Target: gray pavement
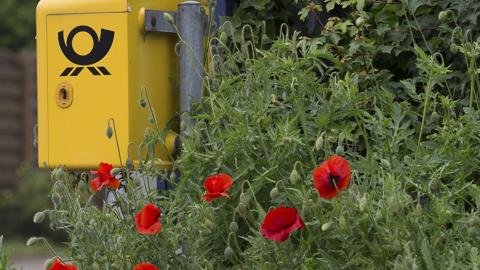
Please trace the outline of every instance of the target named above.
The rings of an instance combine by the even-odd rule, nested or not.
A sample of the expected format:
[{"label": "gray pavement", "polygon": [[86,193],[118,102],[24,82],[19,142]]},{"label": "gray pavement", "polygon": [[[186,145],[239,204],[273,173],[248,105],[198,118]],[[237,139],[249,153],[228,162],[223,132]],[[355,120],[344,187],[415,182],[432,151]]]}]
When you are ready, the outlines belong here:
[{"label": "gray pavement", "polygon": [[48,257],[33,257],[29,256],[31,257],[22,257],[12,258],[11,261],[14,267],[18,270],[44,270],[44,263],[47,258],[48,260]]}]

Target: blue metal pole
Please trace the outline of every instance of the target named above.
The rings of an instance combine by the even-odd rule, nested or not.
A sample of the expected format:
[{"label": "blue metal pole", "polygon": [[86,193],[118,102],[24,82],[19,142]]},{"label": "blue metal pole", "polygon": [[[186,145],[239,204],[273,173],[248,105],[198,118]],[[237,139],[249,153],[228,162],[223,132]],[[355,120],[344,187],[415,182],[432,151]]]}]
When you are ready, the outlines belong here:
[{"label": "blue metal pole", "polygon": [[235,0],[217,0],[217,3],[215,15],[215,19],[218,26],[220,25],[222,17],[231,16],[233,15],[234,5]]}]

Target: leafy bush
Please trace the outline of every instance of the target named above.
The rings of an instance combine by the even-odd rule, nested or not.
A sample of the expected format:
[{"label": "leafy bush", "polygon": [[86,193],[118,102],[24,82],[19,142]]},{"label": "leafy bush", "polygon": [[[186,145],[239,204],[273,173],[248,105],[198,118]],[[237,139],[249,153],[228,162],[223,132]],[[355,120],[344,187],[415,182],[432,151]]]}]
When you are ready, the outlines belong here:
[{"label": "leafy bush", "polygon": [[3,253],[2,247],[3,243],[3,236],[0,236],[0,270],[16,270],[9,267],[11,266],[9,265],[7,256]]},{"label": "leafy bush", "polygon": [[19,178],[19,184],[13,189],[5,189],[0,192],[0,214],[2,221],[0,228],[1,232],[10,236],[23,236],[27,234],[49,233],[50,235],[60,239],[59,235],[49,231],[48,226],[36,224],[32,224],[32,217],[38,210],[51,207],[49,199],[45,197],[52,187],[52,183],[49,179],[49,174],[47,172],[32,168],[28,165],[24,164],[17,169],[17,174]]},{"label": "leafy bush", "polygon": [[[183,152],[173,167],[182,174],[177,183],[177,174],[165,171],[160,160],[143,160],[136,175],[129,167],[111,170],[122,182],[120,189],[107,191],[115,200],[98,207],[94,200],[102,194],[90,195],[86,187],[91,180],[88,174],[69,173],[63,168],[57,168],[51,176],[56,180],[51,196],[55,208],[48,211],[53,227],[67,232],[70,237],[70,258],[82,269],[130,269],[139,262],[153,263],[165,269],[476,269],[480,263],[479,248],[479,220],[480,189],[478,185],[480,144],[477,58],[479,45],[475,31],[477,3],[473,1],[439,1],[431,4],[421,1],[386,2],[327,0],[325,9],[335,8],[345,13],[343,17],[330,17],[320,38],[306,38],[284,26],[278,38],[266,50],[250,26],[238,31],[234,24],[223,24],[218,40],[212,42],[212,52],[205,81],[205,97],[192,115],[196,124],[183,142]],[[352,172],[350,187],[333,200],[321,199],[313,186],[312,170],[331,155],[341,155],[350,161]],[[264,238],[259,230],[267,212],[281,205],[296,208],[305,225],[281,244]],[[220,173],[231,175],[234,181],[228,195],[231,199],[219,198],[212,202],[203,201],[205,178]],[[136,215],[149,203],[159,206],[163,214],[161,232],[153,235],[139,234]],[[157,192],[149,187],[149,175],[159,175],[177,184],[174,190]],[[148,130],[147,143],[164,141],[165,132]],[[97,172],[98,180],[113,182],[109,172]],[[425,24],[435,27],[424,31]]]}]

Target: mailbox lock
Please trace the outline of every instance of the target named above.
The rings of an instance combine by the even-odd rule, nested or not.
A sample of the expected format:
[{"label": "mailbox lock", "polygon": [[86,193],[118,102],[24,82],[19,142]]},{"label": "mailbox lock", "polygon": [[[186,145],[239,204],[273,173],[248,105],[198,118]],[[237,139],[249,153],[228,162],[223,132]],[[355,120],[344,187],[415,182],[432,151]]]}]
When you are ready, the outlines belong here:
[{"label": "mailbox lock", "polygon": [[58,85],[57,90],[56,98],[56,102],[58,106],[65,109],[69,107],[70,107],[73,102],[73,88],[70,84],[66,83],[62,83]]}]

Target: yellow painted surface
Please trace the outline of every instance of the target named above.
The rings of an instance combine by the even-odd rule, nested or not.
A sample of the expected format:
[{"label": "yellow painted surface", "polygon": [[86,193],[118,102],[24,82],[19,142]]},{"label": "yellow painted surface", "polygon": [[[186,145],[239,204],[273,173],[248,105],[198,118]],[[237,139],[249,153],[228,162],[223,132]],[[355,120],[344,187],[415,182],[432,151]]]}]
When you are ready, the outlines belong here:
[{"label": "yellow painted surface", "polygon": [[[129,2],[122,0],[41,0],[37,8],[38,101],[39,166],[46,164],[51,168],[61,165],[71,169],[88,169],[97,167],[99,162],[108,162],[116,166],[120,166],[115,138],[107,139],[106,132],[109,120],[114,118],[123,161],[127,159],[127,147],[130,142],[142,143],[146,127],[157,128],[148,121],[148,109],[139,106],[142,89],[147,89],[156,117],[159,129],[163,130],[169,121],[175,118],[179,109],[178,94],[178,62],[174,47],[177,41],[175,35],[153,33],[145,34],[141,31],[142,9],[152,9],[168,11],[175,11],[179,0],[160,1],[156,0],[133,0]],[[63,31],[64,41],[68,48],[70,32],[80,26],[90,27],[102,41],[102,29],[114,32],[114,38],[110,48],[103,58],[92,64],[82,64],[74,63],[66,57],[60,46],[59,33]],[[81,57],[88,55],[93,49],[94,39],[85,31],[79,31],[76,35],[72,35],[71,43],[75,53]],[[163,160],[169,160],[168,147],[158,146],[155,156]],[[67,76],[61,76],[68,67],[74,69],[84,67],[76,77],[70,71]],[[105,67],[110,75],[94,75],[89,67],[100,74],[100,67]],[[135,159],[135,152],[132,148],[129,153]]]}]

